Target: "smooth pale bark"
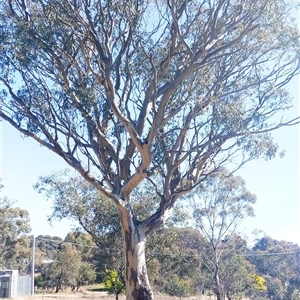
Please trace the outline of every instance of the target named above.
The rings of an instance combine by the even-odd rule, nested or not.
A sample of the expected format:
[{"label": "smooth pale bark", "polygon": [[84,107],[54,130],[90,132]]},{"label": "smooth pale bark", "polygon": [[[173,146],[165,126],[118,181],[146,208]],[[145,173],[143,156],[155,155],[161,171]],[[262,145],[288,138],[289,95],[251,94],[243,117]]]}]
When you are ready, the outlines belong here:
[{"label": "smooth pale bark", "polygon": [[218,266],[216,266],[215,275],[214,274],[216,287],[215,289],[215,293],[217,298],[217,300],[222,300],[222,298],[220,288],[220,284],[218,272]]},{"label": "smooth pale bark", "polygon": [[121,212],[122,233],[124,249],[125,266],[126,298],[128,300],[141,300],[145,299],[150,300],[154,299],[152,291],[150,286],[148,277],[147,272],[145,254],[145,246],[146,240],[145,233],[143,228],[138,222],[133,215],[130,210],[125,212]]},{"label": "smooth pale bark", "polygon": [[215,284],[215,292],[217,299],[218,300],[223,300],[222,297],[221,293],[221,289],[219,275],[219,264],[217,256],[216,250],[214,247],[215,254],[214,252],[215,256],[214,258],[215,264],[215,270],[214,274]]}]

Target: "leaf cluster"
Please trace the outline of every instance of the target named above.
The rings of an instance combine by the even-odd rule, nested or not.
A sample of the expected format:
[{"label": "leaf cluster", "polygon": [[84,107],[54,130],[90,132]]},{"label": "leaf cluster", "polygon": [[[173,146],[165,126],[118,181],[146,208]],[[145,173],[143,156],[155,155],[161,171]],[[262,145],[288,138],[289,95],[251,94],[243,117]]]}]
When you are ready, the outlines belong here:
[{"label": "leaf cluster", "polygon": [[298,123],[299,119],[285,120],[281,117],[282,112],[290,107],[292,101],[284,86],[299,72],[299,34],[296,25],[290,17],[291,7],[283,0],[236,1],[228,0],[212,3],[205,0],[190,1],[174,0],[165,2],[157,1],[48,0],[26,2],[11,0],[0,5],[1,36],[0,45],[0,81],[2,85],[0,116],[23,134],[29,136],[61,157],[87,181],[112,201],[119,211],[125,212],[124,207],[129,207],[133,191],[143,182],[152,187],[160,202],[156,212],[144,221],[149,233],[161,224],[179,197],[183,196],[199,185],[208,174],[215,173],[228,162],[234,161],[233,172],[251,159],[262,157],[267,159],[275,157],[278,147],[269,133],[278,128]]},{"label": "leaf cluster", "polygon": [[[20,274],[26,274],[28,271],[28,262],[30,258],[30,239],[27,235],[31,230],[30,224],[29,215],[28,211],[15,206],[14,203],[5,197],[1,197],[0,200],[0,267],[4,269],[18,269],[20,272]],[[0,190],[3,188],[0,186]]]}]

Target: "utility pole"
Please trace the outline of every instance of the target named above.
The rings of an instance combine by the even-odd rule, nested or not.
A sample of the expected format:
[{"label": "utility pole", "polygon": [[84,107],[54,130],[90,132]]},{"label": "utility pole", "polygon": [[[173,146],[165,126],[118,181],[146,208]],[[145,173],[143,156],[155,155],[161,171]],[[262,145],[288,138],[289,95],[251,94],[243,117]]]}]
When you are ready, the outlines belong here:
[{"label": "utility pole", "polygon": [[32,252],[31,269],[31,295],[34,295],[34,283],[35,267],[35,237],[33,234],[32,239],[33,237],[32,244]]}]

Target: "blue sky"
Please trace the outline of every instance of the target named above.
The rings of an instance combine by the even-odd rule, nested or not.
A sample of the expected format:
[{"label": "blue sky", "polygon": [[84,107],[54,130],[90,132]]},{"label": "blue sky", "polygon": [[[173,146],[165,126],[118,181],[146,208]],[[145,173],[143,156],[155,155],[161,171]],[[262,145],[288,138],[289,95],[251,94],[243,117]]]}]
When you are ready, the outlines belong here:
[{"label": "blue sky", "polygon": [[[275,239],[290,241],[300,244],[300,203],[299,186],[300,182],[299,173],[300,166],[299,161],[300,148],[299,143],[299,126],[295,126],[281,129],[273,133],[281,149],[286,149],[286,156],[268,161],[259,160],[251,162],[238,172],[245,180],[248,189],[257,196],[257,202],[254,207],[256,217],[246,219],[241,225],[238,230],[246,233],[251,238],[251,232],[255,229],[261,230]],[[18,200],[17,205],[29,211],[31,220],[32,234],[37,235],[41,234],[56,235],[64,238],[73,226],[69,221],[56,222],[51,226],[46,219],[51,212],[51,202],[48,202],[31,187],[37,182],[39,176],[47,175],[55,171],[59,171],[67,167],[66,163],[59,157],[45,148],[40,146],[30,138],[22,138],[20,134],[7,123],[3,121],[0,125],[0,176],[5,187],[1,196],[6,196],[12,200]],[[295,106],[288,114],[291,118],[299,115],[299,78],[289,86],[294,97]]]},{"label": "blue sky", "polygon": [[[278,130],[274,135],[281,148],[286,150],[286,156],[268,161],[261,160],[251,162],[238,172],[246,181],[247,188],[253,193],[257,195],[257,202],[254,206],[256,217],[244,221],[238,230],[245,232],[251,240],[251,232],[255,229],[263,230],[268,235],[275,239],[291,241],[300,244],[300,216],[299,193],[299,125]],[[65,237],[72,227],[71,223],[67,221],[53,223],[51,227],[46,218],[51,212],[51,202],[48,202],[32,188],[40,176],[46,175],[63,169],[67,167],[66,163],[59,157],[29,138],[22,138],[20,134],[7,123],[2,120],[1,127],[1,176],[5,187],[2,194],[13,200],[18,200],[17,205],[29,211],[31,220],[32,233],[36,235],[42,234],[55,235]],[[295,107],[287,114],[292,117],[299,115],[298,81],[293,83],[292,90],[294,96]]]},{"label": "blue sky", "polygon": [[[254,206],[256,217],[246,219],[237,230],[247,233],[250,238],[252,230],[258,229],[263,231],[274,239],[291,241],[300,244],[300,203],[299,186],[300,182],[299,173],[300,166],[299,161],[300,147],[299,143],[300,127],[296,126],[283,128],[273,133],[281,149],[286,149],[286,155],[283,159],[278,157],[270,161],[252,161],[236,173],[245,179],[247,188],[257,196],[257,202]],[[2,121],[0,125],[0,176],[3,180],[4,188],[1,196],[6,196],[12,200],[18,200],[17,205],[29,211],[31,220],[32,234],[37,235],[41,234],[56,235],[64,238],[73,226],[69,221],[55,222],[51,227],[47,220],[51,210],[51,202],[48,202],[31,187],[38,181],[38,176],[43,176],[66,168],[67,164],[59,157],[29,138],[24,138],[6,122]],[[294,99],[294,107],[285,115],[289,118],[299,117],[299,77],[288,86]],[[299,12],[294,14],[299,21]]]}]

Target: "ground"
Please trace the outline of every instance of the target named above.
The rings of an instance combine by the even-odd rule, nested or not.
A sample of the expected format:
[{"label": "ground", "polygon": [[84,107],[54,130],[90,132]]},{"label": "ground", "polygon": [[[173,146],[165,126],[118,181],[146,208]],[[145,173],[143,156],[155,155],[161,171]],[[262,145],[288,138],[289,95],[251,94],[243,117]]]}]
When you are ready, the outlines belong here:
[{"label": "ground", "polygon": [[[32,296],[20,298],[17,300],[95,300],[113,300],[115,299],[114,295],[109,295],[105,292],[81,291],[82,292],[74,293],[63,292],[61,293],[37,293]],[[205,296],[201,295],[199,296],[195,296],[183,299],[190,300],[215,300],[215,296]],[[168,296],[159,294],[156,294],[155,297],[156,300],[179,300],[179,297]],[[124,300],[126,299],[125,295],[120,295],[118,300]]]}]

